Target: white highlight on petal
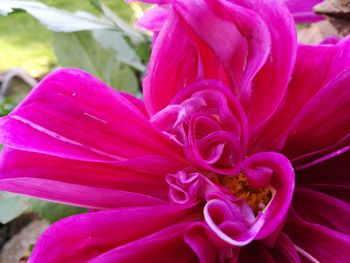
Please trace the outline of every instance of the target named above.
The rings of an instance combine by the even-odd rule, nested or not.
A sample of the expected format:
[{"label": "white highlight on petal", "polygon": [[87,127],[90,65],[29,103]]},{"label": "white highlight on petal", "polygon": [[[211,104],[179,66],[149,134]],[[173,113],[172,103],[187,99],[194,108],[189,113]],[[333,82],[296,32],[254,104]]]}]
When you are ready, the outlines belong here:
[{"label": "white highlight on petal", "polygon": [[298,252],[308,259],[313,263],[322,263],[319,261],[311,255],[304,250],[299,247],[298,246],[294,244],[294,246],[297,251]]}]

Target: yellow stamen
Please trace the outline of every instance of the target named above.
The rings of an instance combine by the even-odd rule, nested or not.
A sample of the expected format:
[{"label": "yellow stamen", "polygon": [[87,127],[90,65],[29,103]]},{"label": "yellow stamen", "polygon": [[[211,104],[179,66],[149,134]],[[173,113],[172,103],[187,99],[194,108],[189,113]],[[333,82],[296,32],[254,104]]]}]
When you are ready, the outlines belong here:
[{"label": "yellow stamen", "polygon": [[220,183],[226,187],[237,197],[246,201],[252,209],[255,215],[260,211],[264,210],[270,201],[272,197],[272,191],[268,188],[262,188],[256,189],[251,187],[248,182],[247,177],[242,173],[235,176],[222,176],[220,179]]}]

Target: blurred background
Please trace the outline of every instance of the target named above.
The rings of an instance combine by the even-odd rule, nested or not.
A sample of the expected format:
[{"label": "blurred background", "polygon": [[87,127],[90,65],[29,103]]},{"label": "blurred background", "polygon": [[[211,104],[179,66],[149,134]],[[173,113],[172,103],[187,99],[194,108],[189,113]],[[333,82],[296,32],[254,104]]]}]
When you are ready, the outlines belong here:
[{"label": "blurred background", "polygon": [[[18,66],[23,69],[32,76],[37,78],[44,75],[53,68],[58,65],[53,46],[52,32],[45,27],[37,20],[24,12],[20,12],[6,17],[0,17],[0,71],[2,72]],[[99,12],[88,0],[42,0],[41,2],[51,6],[70,11],[85,10],[99,16]],[[104,3],[126,21],[133,23],[135,19],[134,11],[132,10],[130,5],[126,4],[124,0],[105,0]]]}]

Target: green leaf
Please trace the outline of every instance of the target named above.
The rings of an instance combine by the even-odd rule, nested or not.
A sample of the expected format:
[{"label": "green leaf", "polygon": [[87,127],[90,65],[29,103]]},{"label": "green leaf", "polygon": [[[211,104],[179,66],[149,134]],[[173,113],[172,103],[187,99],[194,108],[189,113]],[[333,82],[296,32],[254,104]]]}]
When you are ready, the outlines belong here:
[{"label": "green leaf", "polygon": [[53,38],[55,51],[58,58],[59,64],[65,67],[75,67],[80,68],[96,76],[111,86],[115,88],[135,94],[139,89],[138,79],[136,73],[132,68],[138,71],[144,70],[144,66],[136,53],[118,32],[107,30],[99,30],[97,31],[89,31],[70,33],[55,33]]},{"label": "green leaf", "polygon": [[0,224],[6,224],[26,212],[34,212],[51,223],[63,218],[76,214],[86,212],[86,209],[83,208],[54,203],[32,198],[16,194],[4,192],[0,192]]},{"label": "green leaf", "polygon": [[24,0],[20,1],[16,0],[0,0],[0,15],[7,15],[18,10],[23,10],[37,19],[50,30],[58,32],[73,32],[85,30],[108,29],[117,29],[114,23],[108,20],[104,19],[100,19],[93,15],[84,11],[80,11],[73,13],[63,10],[51,7],[39,2],[35,1],[28,1]]},{"label": "green leaf", "polygon": [[48,202],[36,199],[30,199],[29,202],[30,207],[30,211],[38,213],[41,217],[47,220],[51,223],[52,223],[60,219],[73,215],[86,212],[86,209],[77,207],[60,204]]},{"label": "green leaf", "polygon": [[19,216],[25,212],[28,208],[28,202],[27,202],[29,198],[27,197],[9,193],[1,192],[0,195],[0,222],[1,224],[5,224],[11,221]]},{"label": "green leaf", "polygon": [[103,12],[102,7],[102,6],[99,0],[89,0],[90,4],[94,7],[100,12]]},{"label": "green leaf", "polygon": [[107,6],[101,2],[97,0],[95,1],[98,1],[102,9],[102,12],[105,18],[112,22],[113,24],[123,32],[123,34],[132,40],[133,44],[139,44],[145,41],[145,36],[122,19],[116,14]]},{"label": "green leaf", "polygon": [[0,116],[5,116],[7,115],[17,106],[18,102],[15,98],[11,97],[6,97],[0,101]]}]

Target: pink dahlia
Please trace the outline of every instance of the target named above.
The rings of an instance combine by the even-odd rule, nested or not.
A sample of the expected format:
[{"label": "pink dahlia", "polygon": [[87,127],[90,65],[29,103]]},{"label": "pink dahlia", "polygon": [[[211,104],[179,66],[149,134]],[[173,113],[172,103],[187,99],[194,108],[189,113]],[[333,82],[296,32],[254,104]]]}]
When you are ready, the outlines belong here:
[{"label": "pink dahlia", "polygon": [[46,77],[21,105],[0,121],[0,142],[5,145],[2,153],[0,171],[0,189],[89,208],[91,212],[70,217],[53,224],[36,243],[29,262],[311,262],[346,262],[350,255],[349,155],[350,90],[347,84],[350,79],[350,38],[333,45],[298,46],[295,37],[295,26],[292,16],[281,1],[215,0],[186,0],[158,1],[160,5],[148,13],[139,23],[155,31],[153,52],[144,85],[144,101],[112,89],[88,74],[76,69],[59,70]]}]

